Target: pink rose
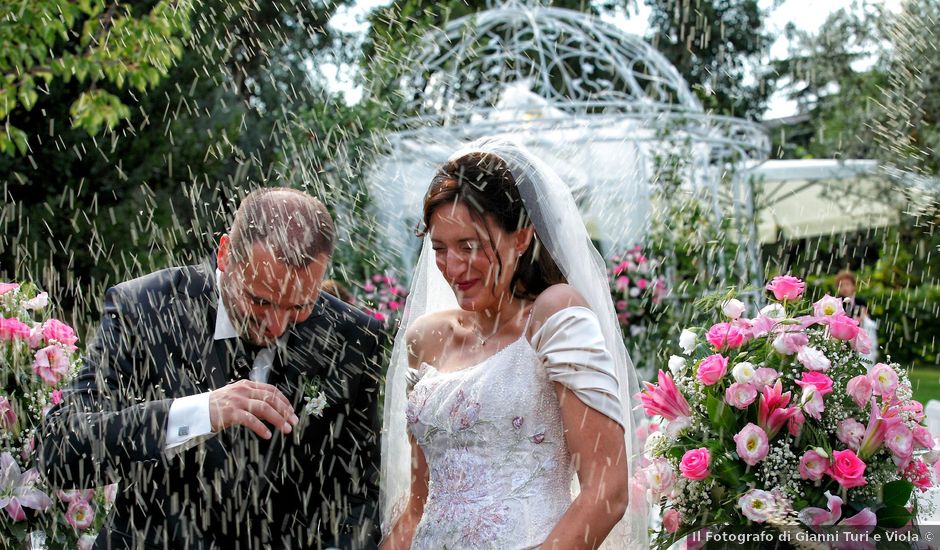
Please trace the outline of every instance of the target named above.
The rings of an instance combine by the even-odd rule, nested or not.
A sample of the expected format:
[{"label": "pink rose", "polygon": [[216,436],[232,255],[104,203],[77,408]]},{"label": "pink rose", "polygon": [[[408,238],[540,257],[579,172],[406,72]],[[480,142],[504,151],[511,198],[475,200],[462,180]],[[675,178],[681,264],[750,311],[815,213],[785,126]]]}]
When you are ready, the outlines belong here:
[{"label": "pink rose", "polygon": [[683,456],[680,463],[680,470],[683,476],[691,480],[701,480],[709,477],[710,455],[708,449],[704,447],[687,451]]},{"label": "pink rose", "polygon": [[787,300],[791,301],[799,298],[803,293],[805,289],[805,283],[801,280],[795,277],[786,275],[784,276],[778,276],[773,279],[767,284],[766,289],[772,292],[777,300]]},{"label": "pink rose", "polygon": [[816,481],[820,480],[826,472],[829,466],[829,462],[827,458],[823,456],[815,450],[809,450],[803,454],[799,462],[799,470],[801,479]]},{"label": "pink rose", "polygon": [[757,391],[752,384],[734,382],[726,391],[725,398],[727,403],[739,409],[745,409],[757,398]]},{"label": "pink rose", "polygon": [[837,314],[830,319],[828,324],[831,336],[839,340],[848,341],[855,339],[859,331],[859,326],[858,321],[844,314]]},{"label": "pink rose", "polygon": [[728,359],[720,354],[714,354],[707,357],[700,362],[698,368],[696,375],[699,381],[705,385],[712,385],[718,382],[727,372]]},{"label": "pink rose", "polygon": [[721,322],[712,326],[706,334],[706,339],[716,350],[720,350],[726,347],[732,349],[739,347],[745,342],[745,336],[739,328],[733,324]]},{"label": "pink rose", "polygon": [[0,341],[28,340],[31,331],[29,326],[15,318],[6,318],[0,317]]},{"label": "pink rose", "polygon": [[872,352],[873,343],[870,336],[866,330],[859,330],[855,339],[852,344],[855,350],[862,355],[866,355]]},{"label": "pink rose", "polygon": [[817,317],[830,317],[844,312],[843,303],[840,298],[831,296],[827,293],[823,298],[813,304],[814,315]]},{"label": "pink rose", "polygon": [[66,512],[66,520],[75,530],[83,530],[88,528],[93,524],[95,517],[95,511],[91,504],[85,500],[77,499],[70,503]]},{"label": "pink rose", "polygon": [[856,456],[855,452],[851,450],[833,451],[833,459],[828,474],[844,488],[847,489],[866,485],[868,483],[864,478],[864,473],[866,468],[866,464]]},{"label": "pink rose", "polygon": [[19,284],[15,283],[0,283],[0,295],[2,295],[19,288]]},{"label": "pink rose", "polygon": [[744,428],[733,437],[736,444],[736,451],[739,457],[749,466],[753,466],[766,457],[769,449],[769,444],[767,435],[763,429],[752,423],[748,423]]},{"label": "pink rose", "polygon": [[872,390],[875,395],[886,396],[892,396],[898,385],[898,375],[891,367],[883,363],[878,363],[868,372],[868,378],[871,383]]},{"label": "pink rose", "polygon": [[847,384],[846,389],[847,393],[860,408],[864,408],[868,402],[872,395],[872,385],[870,379],[865,375],[858,375],[850,380]]},{"label": "pink rose", "polygon": [[50,397],[51,404],[54,405],[58,404],[62,401],[63,393],[61,389],[51,392]]},{"label": "pink rose", "polygon": [[786,355],[792,355],[798,352],[809,343],[807,335],[801,332],[791,331],[779,334],[773,341],[773,347],[780,353]]},{"label": "pink rose", "polygon": [[827,358],[823,352],[813,347],[807,345],[800,349],[797,354],[798,361],[806,368],[813,371],[819,371],[823,372],[827,370],[831,367],[831,361]]},{"label": "pink rose", "polygon": [[907,466],[904,471],[904,477],[913,483],[919,489],[924,492],[930,489],[933,485],[931,478],[929,467],[920,459],[913,459]]},{"label": "pink rose", "polygon": [[818,372],[804,372],[801,379],[794,382],[804,389],[810,386],[814,387],[823,396],[824,396],[832,392],[833,384],[832,380],[825,374]]},{"label": "pink rose", "polygon": [[664,513],[662,522],[665,530],[670,533],[675,533],[679,529],[681,522],[680,515],[677,510],[670,508]]},{"label": "pink rose", "polygon": [[41,349],[36,352],[33,368],[35,373],[46,383],[51,386],[55,386],[68,372],[70,364],[68,355],[62,347],[57,345],[51,345]]},{"label": "pink rose", "polygon": [[852,450],[858,450],[866,431],[865,425],[852,418],[847,418],[838,423],[837,434],[837,438]]},{"label": "pink rose", "polygon": [[65,346],[71,350],[74,349],[74,345],[78,340],[72,327],[55,319],[50,319],[43,324],[43,335],[47,341],[55,341]]}]

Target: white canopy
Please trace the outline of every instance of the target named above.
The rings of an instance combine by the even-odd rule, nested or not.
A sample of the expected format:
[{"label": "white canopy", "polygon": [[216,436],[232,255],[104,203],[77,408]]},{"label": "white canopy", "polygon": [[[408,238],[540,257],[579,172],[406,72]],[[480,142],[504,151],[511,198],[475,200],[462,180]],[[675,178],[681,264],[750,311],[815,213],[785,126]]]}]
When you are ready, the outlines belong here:
[{"label": "white canopy", "polygon": [[888,226],[898,223],[901,213],[912,206],[912,198],[923,195],[916,187],[902,187],[897,179],[887,176],[875,160],[848,160],[814,159],[810,160],[777,160],[767,161],[753,168],[751,177],[758,238],[762,244],[773,243],[780,239],[799,239]]}]

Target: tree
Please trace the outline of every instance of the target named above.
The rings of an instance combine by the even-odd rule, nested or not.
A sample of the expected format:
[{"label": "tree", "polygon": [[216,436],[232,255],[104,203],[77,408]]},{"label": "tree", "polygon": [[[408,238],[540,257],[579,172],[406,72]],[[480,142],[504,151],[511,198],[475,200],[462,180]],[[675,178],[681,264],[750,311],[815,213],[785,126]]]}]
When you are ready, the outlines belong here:
[{"label": "tree", "polygon": [[763,30],[764,13],[756,0],[644,0],[652,10],[650,21],[651,33],[647,38],[650,44],[670,60],[696,93],[706,109],[717,114],[741,117],[760,117],[771,91],[766,81],[770,73],[761,64],[772,42],[772,37]]},{"label": "tree", "polygon": [[67,82],[75,78],[81,87],[69,110],[72,126],[96,135],[103,125],[110,129],[130,116],[130,108],[106,87],[121,89],[129,87],[142,93],[158,84],[182,54],[184,41],[190,34],[189,21],[193,6],[191,0],[160,0],[143,17],[134,17],[129,3],[86,0],[71,2],[64,0],[38,0],[27,2],[4,0],[1,5],[6,15],[0,21],[0,40],[5,45],[0,54],[0,118],[5,130],[0,136],[0,152],[25,154],[29,148],[29,136],[14,123],[18,115],[35,107],[41,93],[48,93],[48,87],[56,80]]},{"label": "tree", "polygon": [[[77,79],[52,79],[31,110],[18,109],[12,122],[29,136],[30,147],[24,155],[0,157],[0,181],[5,191],[5,207],[0,213],[0,266],[7,279],[32,280],[55,295],[66,308],[73,308],[81,329],[85,316],[94,318],[95,304],[105,286],[167,265],[202,259],[213,250],[216,232],[225,229],[239,197],[254,186],[287,183],[278,167],[299,123],[294,112],[334,102],[310,67],[334,48],[335,38],[325,25],[339,5],[282,0],[259,3],[214,0],[203,2],[193,16],[181,56],[156,86],[148,86],[146,93],[114,87],[108,91],[129,108],[132,116],[91,138],[85,130],[69,127],[69,104],[85,89]],[[301,160],[311,180],[331,161],[328,149],[319,156]],[[135,13],[152,9],[153,1],[128,2]],[[306,119],[304,131],[320,131],[321,120]],[[72,41],[64,42],[62,48],[76,48]]]}]

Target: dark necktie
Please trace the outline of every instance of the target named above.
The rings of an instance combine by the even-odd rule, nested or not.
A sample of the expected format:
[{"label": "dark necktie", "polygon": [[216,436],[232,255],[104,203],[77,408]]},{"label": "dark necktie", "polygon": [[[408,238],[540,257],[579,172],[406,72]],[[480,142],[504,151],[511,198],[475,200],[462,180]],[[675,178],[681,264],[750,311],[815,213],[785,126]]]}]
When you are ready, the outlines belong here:
[{"label": "dark necktie", "polygon": [[239,339],[236,348],[234,371],[234,375],[236,379],[249,379],[251,371],[258,353],[265,348],[248,342],[243,339]]}]

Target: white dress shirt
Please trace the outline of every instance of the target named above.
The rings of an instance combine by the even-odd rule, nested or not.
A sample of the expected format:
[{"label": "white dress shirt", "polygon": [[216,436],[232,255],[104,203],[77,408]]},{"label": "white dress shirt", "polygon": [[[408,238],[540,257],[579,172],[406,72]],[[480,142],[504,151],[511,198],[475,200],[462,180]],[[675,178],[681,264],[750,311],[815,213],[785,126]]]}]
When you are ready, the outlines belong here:
[{"label": "white dress shirt", "polygon": [[[167,456],[171,457],[213,436],[209,406],[209,398],[211,391],[175,399],[171,405],[168,417],[165,452]],[[276,353],[276,348],[272,346],[260,350],[255,357],[249,379],[264,383],[268,379]],[[224,340],[238,337],[238,333],[233,325],[222,300],[220,293],[217,300],[217,313],[214,340]],[[219,289],[221,271],[216,268],[216,282]],[[277,344],[282,344],[283,338]]]}]

